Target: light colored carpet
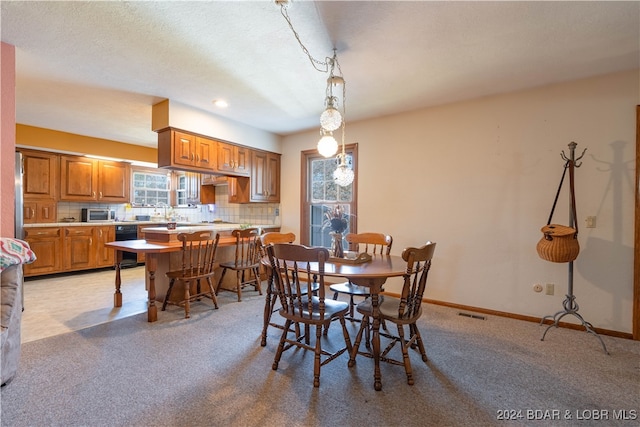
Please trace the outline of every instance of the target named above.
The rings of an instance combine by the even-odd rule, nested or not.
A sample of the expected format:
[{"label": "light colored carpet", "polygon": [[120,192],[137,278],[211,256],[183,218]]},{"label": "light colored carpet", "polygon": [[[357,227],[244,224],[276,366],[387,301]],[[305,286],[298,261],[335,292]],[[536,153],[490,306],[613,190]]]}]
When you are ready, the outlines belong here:
[{"label": "light colored carpet", "polygon": [[[428,304],[419,325],[426,343],[429,362],[425,365],[417,354],[411,354],[416,385],[407,385],[403,367],[382,364],[383,391],[373,391],[373,360],[360,357],[354,368],[348,368],[345,354],[322,368],[320,389],[312,387],[313,354],[301,351],[285,353],[277,371],[271,369],[279,331],[271,328],[267,348],[259,345],[264,299],[248,293],[240,304],[233,294],[221,294],[219,310],[211,310],[210,301],[194,304],[192,319],[183,319],[183,310],[175,306],[159,314],[159,322],[148,323],[143,313],[69,333],[24,343],[19,371],[15,379],[1,390],[1,426],[339,426],[555,426],[560,425],[637,426],[640,407],[640,342],[603,336],[611,355],[606,355],[596,338],[584,332],[554,328],[540,341],[544,328],[538,324],[491,316],[484,321],[461,316],[454,309]],[[339,343],[340,328],[332,326],[327,340]],[[607,415],[607,419],[592,420],[594,412]],[[621,413],[635,420],[621,420]],[[537,420],[545,414],[554,419]],[[511,420],[499,419],[505,413]]]}]

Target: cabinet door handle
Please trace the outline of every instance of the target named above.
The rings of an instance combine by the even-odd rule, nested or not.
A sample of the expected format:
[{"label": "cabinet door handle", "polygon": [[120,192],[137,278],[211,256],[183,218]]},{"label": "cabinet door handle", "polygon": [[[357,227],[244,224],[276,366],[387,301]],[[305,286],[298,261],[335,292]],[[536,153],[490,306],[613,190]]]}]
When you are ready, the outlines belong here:
[{"label": "cabinet door handle", "polygon": [[99,198],[101,199],[103,197],[103,193],[101,192],[99,192]]},{"label": "cabinet door handle", "polygon": [[31,212],[30,218],[34,218],[35,216],[35,210],[32,208],[30,208],[30,212]]},{"label": "cabinet door handle", "polygon": [[96,193],[94,190],[92,193],[92,197],[95,198],[96,197]]},{"label": "cabinet door handle", "polygon": [[91,238],[89,238],[89,245],[92,246],[93,244],[93,239]]}]

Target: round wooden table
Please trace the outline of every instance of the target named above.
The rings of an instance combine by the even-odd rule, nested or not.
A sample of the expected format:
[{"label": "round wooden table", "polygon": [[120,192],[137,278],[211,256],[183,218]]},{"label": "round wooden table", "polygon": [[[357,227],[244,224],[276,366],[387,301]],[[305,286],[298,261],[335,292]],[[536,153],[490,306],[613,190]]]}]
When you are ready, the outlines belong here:
[{"label": "round wooden table", "polygon": [[[378,314],[379,295],[384,284],[389,277],[396,277],[404,275],[408,264],[403,260],[401,256],[377,254],[373,254],[370,262],[355,264],[348,263],[348,261],[342,262],[329,261],[325,263],[325,276],[336,277],[345,277],[355,284],[368,287],[370,291],[372,304],[373,322],[373,336],[372,340],[374,361],[375,365],[374,374],[374,388],[379,392],[382,388],[380,365],[380,337],[379,333],[380,321]],[[311,271],[318,271],[317,263],[311,263],[310,266]]]}]

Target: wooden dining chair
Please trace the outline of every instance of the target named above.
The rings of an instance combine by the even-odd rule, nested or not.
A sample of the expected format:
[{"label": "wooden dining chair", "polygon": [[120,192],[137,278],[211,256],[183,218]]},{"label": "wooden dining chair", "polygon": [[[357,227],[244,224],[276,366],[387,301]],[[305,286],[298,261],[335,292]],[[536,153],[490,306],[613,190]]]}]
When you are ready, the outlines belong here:
[{"label": "wooden dining chair", "polygon": [[[423,246],[419,248],[410,247],[403,250],[402,257],[407,263],[403,286],[400,299],[386,295],[380,298],[379,309],[379,320],[391,322],[397,325],[397,335],[393,335],[390,331],[380,332],[380,336],[390,340],[389,344],[380,354],[380,360],[393,364],[404,366],[408,384],[413,386],[414,382],[412,368],[408,351],[409,348],[417,349],[420,353],[423,361],[427,363],[427,357],[423,341],[416,323],[422,314],[422,300],[436,245],[435,243],[428,242]],[[373,314],[371,299],[367,298],[366,300],[357,305],[356,309],[363,317],[350,355],[349,366],[354,366],[356,355],[362,355],[373,358],[373,354],[369,352],[360,352],[359,347],[364,334],[368,344],[369,327]],[[388,353],[399,343],[402,353],[402,360],[392,359]],[[408,336],[405,335],[405,326],[408,326]]]},{"label": "wooden dining chair", "polygon": [[[245,229],[236,229],[232,231],[232,236],[236,238],[235,245],[235,257],[233,261],[219,263],[222,270],[216,290],[217,294],[220,290],[236,291],[239,303],[242,299],[242,290],[244,287],[251,286],[262,296],[260,272],[260,263],[259,234],[260,230],[257,228],[247,228]],[[234,289],[228,289],[221,287],[225,275],[229,269],[236,272],[236,284]]]},{"label": "wooden dining chair", "polygon": [[[317,247],[309,247],[293,244],[273,244],[266,247],[267,253],[275,272],[274,279],[281,299],[282,307],[278,312],[285,320],[285,324],[274,360],[272,369],[277,370],[282,355],[284,351],[294,347],[314,351],[314,387],[319,387],[320,373],[321,367],[335,359],[344,352],[351,352],[352,347],[350,337],[346,327],[345,316],[349,309],[347,302],[325,299],[324,273],[325,269],[325,262],[330,257],[327,248]],[[345,346],[333,352],[328,351],[322,348],[322,341],[330,338],[322,335],[322,331],[333,319],[338,319],[342,327]],[[290,328],[295,322],[315,327],[315,345],[311,346],[300,335],[289,339],[288,334],[295,332]],[[308,284],[313,282],[315,276],[319,286],[316,295]],[[314,263],[314,272],[312,272],[310,263]]]},{"label": "wooden dining chair", "polygon": [[[278,309],[275,309],[276,303],[279,298],[279,294],[274,283],[274,267],[269,262],[269,267],[266,268],[267,272],[267,285],[265,303],[263,328],[261,338],[261,346],[266,346],[267,332],[269,325],[279,329],[283,329],[283,325],[271,321],[272,315]],[[266,249],[267,245],[278,243],[293,243],[296,237],[294,233],[267,232],[260,236],[261,258],[269,259]]]},{"label": "wooden dining chair", "polygon": [[[219,241],[219,233],[213,235],[213,231],[202,231],[191,233],[179,233],[177,237],[178,241],[182,242],[181,257],[181,269],[167,272],[166,275],[170,280],[168,288],[162,307],[162,311],[166,310],[167,304],[184,305],[185,318],[190,318],[190,303],[203,297],[207,297],[211,299],[215,308],[218,309],[216,294],[213,284],[215,257]],[[170,298],[174,285],[179,282],[184,285],[184,298],[178,302],[172,302]],[[206,281],[207,290],[201,290],[201,281]]]},{"label": "wooden dining chair", "polygon": [[[345,238],[349,245],[349,251],[364,252],[371,254],[385,254],[389,256],[393,241],[392,236],[379,233],[362,233],[358,234],[352,233],[348,233]],[[339,294],[345,294],[349,295],[349,300],[350,310],[347,319],[353,321],[360,321],[360,319],[354,317],[354,312],[355,306],[354,297],[366,297],[370,296],[368,287],[355,285],[350,281],[330,285],[330,290],[334,292],[333,299],[337,301]]]}]

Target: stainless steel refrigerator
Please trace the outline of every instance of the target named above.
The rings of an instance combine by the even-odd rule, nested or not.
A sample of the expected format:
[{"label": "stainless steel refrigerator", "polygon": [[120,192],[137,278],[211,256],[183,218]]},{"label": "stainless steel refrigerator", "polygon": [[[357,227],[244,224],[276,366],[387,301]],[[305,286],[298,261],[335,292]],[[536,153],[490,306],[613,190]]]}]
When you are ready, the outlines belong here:
[{"label": "stainless steel refrigerator", "polygon": [[14,233],[16,238],[20,239],[24,239],[23,218],[23,206],[24,202],[23,197],[23,173],[22,154],[16,151],[15,160],[15,229]]}]

